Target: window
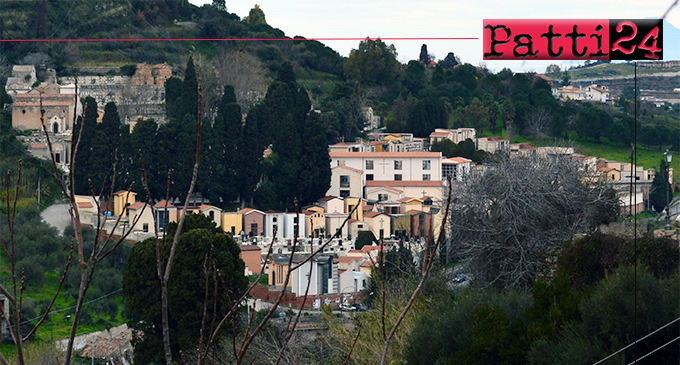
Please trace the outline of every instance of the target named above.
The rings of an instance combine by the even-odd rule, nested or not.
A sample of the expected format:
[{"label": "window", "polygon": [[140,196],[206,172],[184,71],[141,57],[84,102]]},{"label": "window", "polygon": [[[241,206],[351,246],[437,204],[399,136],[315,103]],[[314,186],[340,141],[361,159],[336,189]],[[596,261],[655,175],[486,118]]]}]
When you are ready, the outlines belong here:
[{"label": "window", "polygon": [[143,226],[143,232],[146,232],[144,233],[148,232],[149,228],[149,224],[148,223],[144,223]]},{"label": "window", "polygon": [[374,168],[374,161],[372,160],[366,160],[366,170],[373,170]]},{"label": "window", "polygon": [[389,199],[389,195],[387,194],[378,194],[378,201],[385,201]]},{"label": "window", "polygon": [[165,210],[158,210],[157,213],[157,217],[158,217],[157,221],[158,225],[158,231],[162,233],[169,223],[169,213],[171,212],[166,212],[168,213],[167,215]]},{"label": "window", "polygon": [[60,159],[60,153],[55,153],[55,161],[56,163],[60,163],[61,162]]},{"label": "window", "polygon": [[431,161],[429,160],[423,160],[422,162],[423,170],[430,170],[431,166]]},{"label": "window", "polygon": [[340,192],[340,196],[343,198],[349,197],[349,191],[347,190],[341,190]]},{"label": "window", "polygon": [[395,174],[394,176],[394,180],[397,181],[401,181],[402,179],[402,175],[400,174]]},{"label": "window", "polygon": [[431,179],[431,175],[429,174],[423,174],[422,176],[422,180],[425,181],[430,181]]},{"label": "window", "polygon": [[349,176],[347,175],[341,175],[340,178],[340,187],[346,188],[350,187],[349,178]]},{"label": "window", "polygon": [[402,170],[403,162],[404,161],[399,160],[395,160],[394,163],[394,169],[397,170]]},{"label": "window", "polygon": [[345,166],[346,162],[345,160],[338,160],[338,166]]},{"label": "window", "polygon": [[276,223],[277,221],[277,217],[273,217],[273,222]]},{"label": "window", "polygon": [[214,220],[214,212],[212,211],[210,211],[209,214],[211,220]]},{"label": "window", "polygon": [[252,223],[251,226],[251,236],[255,236],[258,235],[258,224],[256,223]]},{"label": "window", "polygon": [[374,175],[372,174],[367,174],[366,176],[366,180],[369,181],[373,181],[374,179]]}]

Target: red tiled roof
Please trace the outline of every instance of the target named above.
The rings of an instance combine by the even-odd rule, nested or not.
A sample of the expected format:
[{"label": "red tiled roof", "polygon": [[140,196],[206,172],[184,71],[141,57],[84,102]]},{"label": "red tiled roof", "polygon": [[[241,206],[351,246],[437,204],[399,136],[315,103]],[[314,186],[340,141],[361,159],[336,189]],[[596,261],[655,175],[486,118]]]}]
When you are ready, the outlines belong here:
[{"label": "red tiled roof", "polygon": [[318,201],[322,202],[326,202],[331,200],[334,199],[341,199],[342,201],[342,198],[340,198],[332,196],[326,196],[324,197],[319,199]]},{"label": "red tiled roof", "polygon": [[356,172],[361,173],[363,173],[363,171],[358,169],[353,168],[343,165],[339,165],[337,166],[332,168],[332,170],[336,169],[341,168]]},{"label": "red tiled roof", "polygon": [[370,261],[372,260],[367,260],[359,266],[364,267],[370,267],[374,266],[372,262]]},{"label": "red tiled roof", "polygon": [[442,187],[442,181],[382,181],[374,180],[372,181],[366,181],[366,186],[375,186],[398,187]]},{"label": "red tiled roof", "polygon": [[349,225],[350,224],[357,222],[361,222],[359,220],[355,219],[350,219],[347,221]]},{"label": "red tiled roof", "polygon": [[[342,263],[350,263],[354,261],[359,261],[364,259],[364,257],[355,257],[344,256],[334,259],[335,262]],[[356,253],[362,252],[358,250],[351,250],[353,251],[357,251]]]},{"label": "red tiled roof", "polygon": [[389,158],[393,157],[408,158],[437,158],[441,157],[441,152],[330,152],[329,154],[331,158],[350,158],[354,157],[359,158]]},{"label": "red tiled roof", "polygon": [[373,211],[364,214],[364,217],[373,218],[379,215],[384,215],[384,213],[380,212]]},{"label": "red tiled roof", "polygon": [[462,157],[454,157],[452,158],[446,159],[441,162],[445,163],[448,161],[450,161],[456,163],[468,163],[473,161]]},{"label": "red tiled roof", "polygon": [[446,137],[450,134],[447,132],[432,132],[430,135],[430,137]]},{"label": "red tiled roof", "polygon": [[88,202],[78,202],[77,204],[79,208],[93,208],[93,207],[92,203]]},{"label": "red tiled roof", "polygon": [[261,251],[261,249],[256,245],[240,245],[240,250],[243,251]]},{"label": "red tiled roof", "polygon": [[164,199],[158,202],[158,203],[154,205],[154,207],[165,208],[165,207],[170,208],[175,208],[174,205],[171,204]]},{"label": "red tiled roof", "polygon": [[399,202],[407,202],[413,200],[421,201],[420,199],[416,198],[409,197],[405,197],[405,198],[398,199]]},{"label": "red tiled roof", "polygon": [[219,208],[211,205],[205,204],[203,204],[199,206],[199,210],[202,211],[207,209],[212,208],[219,210],[221,209]]},{"label": "red tiled roof", "polygon": [[365,245],[367,246],[363,246],[361,250],[362,252],[367,253],[377,250],[380,250],[380,246]]},{"label": "red tiled roof", "polygon": [[387,186],[381,186],[377,189],[370,191],[373,192],[380,189],[379,188],[381,188],[386,189],[397,193],[401,193],[404,191]]},{"label": "red tiled roof", "polygon": [[412,215],[418,214],[425,213],[425,212],[413,209],[408,211],[407,210],[407,214]]},{"label": "red tiled roof", "polygon": [[136,202],[128,207],[128,209],[136,210],[137,209],[145,205],[145,203],[143,202]]},{"label": "red tiled roof", "polygon": [[44,143],[32,143],[31,146],[31,148],[38,149],[47,148],[47,145]]}]

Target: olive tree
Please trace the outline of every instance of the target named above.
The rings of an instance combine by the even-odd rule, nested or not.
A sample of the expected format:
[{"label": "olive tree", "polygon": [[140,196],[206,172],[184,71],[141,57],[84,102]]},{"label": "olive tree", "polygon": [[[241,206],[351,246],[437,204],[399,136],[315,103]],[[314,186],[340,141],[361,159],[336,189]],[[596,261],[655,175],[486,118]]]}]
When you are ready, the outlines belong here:
[{"label": "olive tree", "polygon": [[447,261],[454,260],[465,262],[470,272],[483,283],[504,286],[530,286],[537,275],[550,267],[562,245],[577,233],[587,233],[593,231],[599,223],[615,220],[618,216],[618,200],[612,188],[595,175],[594,168],[576,158],[534,153],[500,155],[494,160],[472,171],[462,182],[455,184],[452,189],[448,241],[444,248]]}]

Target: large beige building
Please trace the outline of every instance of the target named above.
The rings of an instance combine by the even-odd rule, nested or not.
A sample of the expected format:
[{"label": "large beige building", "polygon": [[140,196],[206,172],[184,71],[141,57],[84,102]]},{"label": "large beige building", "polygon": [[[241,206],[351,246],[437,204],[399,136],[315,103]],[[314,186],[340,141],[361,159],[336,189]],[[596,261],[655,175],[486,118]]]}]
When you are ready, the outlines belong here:
[{"label": "large beige building", "polygon": [[[43,118],[50,132],[55,133],[62,133],[73,130],[74,115],[80,115],[82,110],[81,102],[76,107],[76,98],[75,94],[62,93],[61,86],[56,84],[51,84],[43,88],[34,88],[30,92],[23,94],[17,94],[15,102],[12,107],[12,126],[16,129],[23,130],[42,129],[41,120],[41,109],[43,112]],[[63,91],[70,92],[71,88]]]}]

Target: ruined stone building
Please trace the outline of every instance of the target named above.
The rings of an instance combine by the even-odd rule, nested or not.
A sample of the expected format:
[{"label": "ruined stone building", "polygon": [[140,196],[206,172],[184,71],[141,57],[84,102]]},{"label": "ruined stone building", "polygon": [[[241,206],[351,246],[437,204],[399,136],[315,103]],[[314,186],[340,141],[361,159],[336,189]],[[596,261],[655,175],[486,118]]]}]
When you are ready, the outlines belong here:
[{"label": "ruined stone building", "polygon": [[[164,85],[166,80],[172,76],[172,67],[165,63],[152,66],[143,63],[137,65],[137,70],[133,76],[78,76],[78,91],[81,98],[92,96],[97,102],[98,106],[103,108],[108,102],[115,101],[122,123],[133,124],[140,118],[151,118],[160,123],[166,122],[165,99],[165,92]],[[60,83],[75,83],[75,77],[62,77]]]},{"label": "ruined stone building", "polygon": [[28,93],[32,89],[32,85],[37,81],[35,66],[31,65],[14,65],[12,69],[11,76],[7,79],[5,87],[6,91],[10,97],[14,100],[17,94],[21,94]]}]

